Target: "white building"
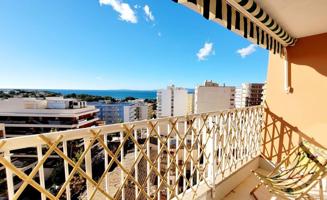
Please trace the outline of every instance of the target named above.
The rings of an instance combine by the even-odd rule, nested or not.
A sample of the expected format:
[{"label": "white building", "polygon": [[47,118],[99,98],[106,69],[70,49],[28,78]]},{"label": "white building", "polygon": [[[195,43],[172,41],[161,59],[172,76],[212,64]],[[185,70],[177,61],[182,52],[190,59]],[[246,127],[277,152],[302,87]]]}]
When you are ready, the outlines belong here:
[{"label": "white building", "polygon": [[93,106],[88,106],[85,102],[74,99],[65,99],[61,97],[53,97],[44,99],[28,98],[13,98],[0,100],[0,123],[4,123],[7,137],[19,136],[29,134],[33,134],[49,132],[55,130],[59,131],[63,130],[88,127],[95,125],[99,119],[96,116],[98,110]]},{"label": "white building", "polygon": [[241,108],[251,106],[260,105],[262,102],[263,94],[263,90],[264,84],[262,83],[242,83],[241,86],[236,89],[235,102],[236,109],[237,108]]},{"label": "white building", "polygon": [[161,89],[157,91],[157,116],[158,118],[162,117],[173,116],[177,116],[186,115],[188,110],[188,93],[187,89],[178,87],[173,86],[169,86],[165,89]]},{"label": "white building", "polygon": [[194,112],[197,113],[209,112],[222,110],[234,108],[235,107],[234,103],[235,93],[235,87],[222,85],[224,86],[218,86],[220,85],[211,81],[207,81],[203,84],[205,85],[198,86],[196,87],[195,92],[195,105]]},{"label": "white building", "polygon": [[129,103],[130,103],[134,106],[136,111],[136,115],[137,119],[135,120],[140,120],[149,119],[150,115],[149,117],[149,105],[143,101],[145,100],[143,99],[137,99],[135,100],[130,100]]},{"label": "white building", "polygon": [[110,124],[126,122],[132,122],[134,121],[148,119],[148,106],[143,100],[137,99],[139,100],[128,101],[130,102],[118,103],[107,103],[102,101],[98,102],[90,102],[89,104],[94,106],[99,109],[98,117],[102,120],[107,124]]}]

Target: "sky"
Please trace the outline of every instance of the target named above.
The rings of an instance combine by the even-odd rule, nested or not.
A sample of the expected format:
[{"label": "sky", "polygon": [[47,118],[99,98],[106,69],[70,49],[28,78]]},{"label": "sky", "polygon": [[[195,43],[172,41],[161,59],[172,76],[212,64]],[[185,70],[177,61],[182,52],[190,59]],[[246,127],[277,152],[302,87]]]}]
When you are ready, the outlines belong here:
[{"label": "sky", "polygon": [[1,71],[0,88],[77,89],[124,89],[149,90],[163,88],[171,84],[182,87],[193,88],[207,80],[212,80],[222,84],[238,86],[243,82],[264,82],[266,78],[268,56],[268,52],[216,23],[205,19],[199,14],[171,0],[58,0],[54,1],[40,0],[1,0],[0,5],[0,67]]}]

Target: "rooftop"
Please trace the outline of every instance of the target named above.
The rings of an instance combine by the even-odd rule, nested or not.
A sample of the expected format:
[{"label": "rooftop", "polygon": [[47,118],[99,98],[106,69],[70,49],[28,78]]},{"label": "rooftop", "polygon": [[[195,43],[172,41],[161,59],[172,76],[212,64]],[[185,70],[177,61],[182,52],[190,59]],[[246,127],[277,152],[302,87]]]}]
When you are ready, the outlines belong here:
[{"label": "rooftop", "polygon": [[0,100],[0,116],[17,116],[40,117],[75,117],[81,115],[90,114],[94,113],[98,111],[94,106],[81,105],[77,105],[74,108],[73,102],[80,102],[74,99],[52,98],[45,99],[25,98],[12,98],[10,99]]}]

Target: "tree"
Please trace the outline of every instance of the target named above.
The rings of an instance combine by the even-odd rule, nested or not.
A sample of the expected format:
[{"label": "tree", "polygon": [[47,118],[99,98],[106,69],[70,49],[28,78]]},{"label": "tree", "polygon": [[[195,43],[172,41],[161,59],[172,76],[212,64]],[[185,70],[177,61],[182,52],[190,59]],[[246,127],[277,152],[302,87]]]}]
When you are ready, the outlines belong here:
[{"label": "tree", "polygon": [[135,100],[136,98],[129,96],[125,98],[121,101],[123,102],[127,102],[131,100]]}]

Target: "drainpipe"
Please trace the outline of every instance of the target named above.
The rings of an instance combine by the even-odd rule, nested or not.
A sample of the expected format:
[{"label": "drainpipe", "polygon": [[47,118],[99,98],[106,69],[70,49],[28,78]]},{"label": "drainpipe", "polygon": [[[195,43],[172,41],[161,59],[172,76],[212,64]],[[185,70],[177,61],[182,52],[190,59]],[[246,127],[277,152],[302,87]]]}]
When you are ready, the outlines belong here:
[{"label": "drainpipe", "polygon": [[289,73],[288,60],[287,49],[285,46],[284,50],[284,54],[285,58],[284,63],[284,89],[287,94],[291,93],[290,92],[289,77]]}]

